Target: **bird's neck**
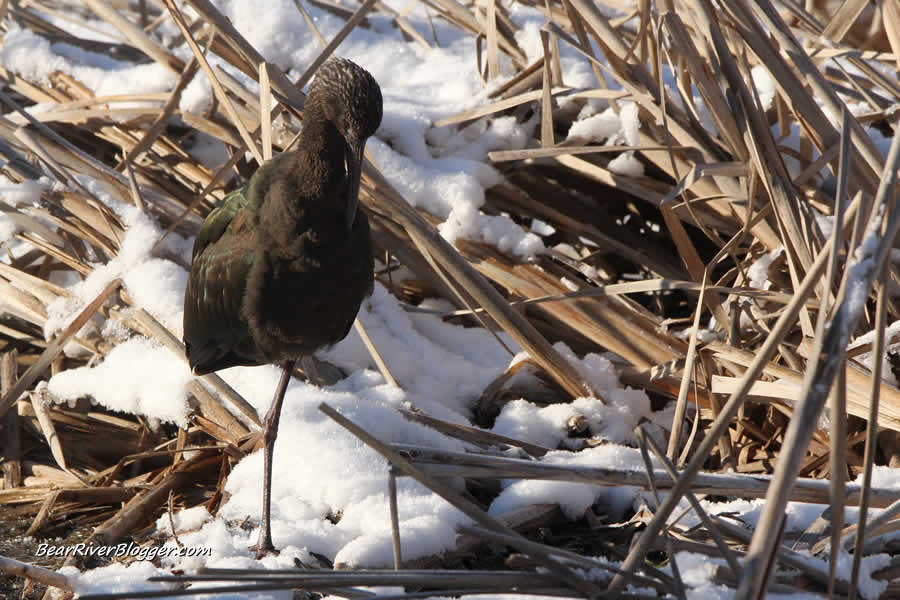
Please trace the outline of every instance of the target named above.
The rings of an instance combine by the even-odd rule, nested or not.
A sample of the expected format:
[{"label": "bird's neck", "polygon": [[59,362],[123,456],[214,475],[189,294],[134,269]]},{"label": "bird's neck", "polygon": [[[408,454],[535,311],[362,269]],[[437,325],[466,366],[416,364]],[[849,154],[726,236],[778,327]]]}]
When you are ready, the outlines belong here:
[{"label": "bird's neck", "polygon": [[273,179],[282,181],[276,194],[267,194],[265,204],[282,204],[282,209],[295,216],[308,210],[333,212],[342,210],[346,176],[346,155],[344,139],[334,125],[327,121],[318,121],[307,117],[296,150],[284,153],[271,162],[281,162],[270,169]]},{"label": "bird's neck", "polygon": [[299,149],[296,158],[303,163],[304,175],[310,178],[310,183],[314,183],[317,189],[326,190],[325,198],[332,201],[337,199],[334,194],[338,191],[334,188],[343,184],[346,173],[346,145],[343,137],[334,125],[329,121],[311,119],[307,118],[298,144]]},{"label": "bird's neck", "polygon": [[341,226],[344,222],[346,185],[345,140],[331,122],[307,118],[296,151],[283,153],[264,166],[265,172],[257,183],[260,187],[256,200],[258,230],[269,252],[285,258],[300,256],[309,253],[308,245],[314,237]]}]

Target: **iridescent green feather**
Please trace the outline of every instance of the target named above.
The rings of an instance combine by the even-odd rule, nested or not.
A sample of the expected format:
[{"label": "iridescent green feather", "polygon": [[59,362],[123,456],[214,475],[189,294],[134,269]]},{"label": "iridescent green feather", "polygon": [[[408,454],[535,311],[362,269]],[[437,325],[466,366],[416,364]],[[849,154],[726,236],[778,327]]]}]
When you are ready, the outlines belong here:
[{"label": "iridescent green feather", "polygon": [[203,223],[196,237],[192,254],[192,260],[195,260],[205,247],[221,238],[237,214],[242,210],[248,207],[249,202],[245,193],[248,187],[244,186],[232,192],[225,197],[220,206],[211,211]]},{"label": "iridescent green feather", "polygon": [[209,214],[197,235],[193,250],[193,266],[189,277],[185,298],[185,323],[184,337],[190,366],[198,375],[231,366],[258,364],[241,351],[247,344],[250,334],[245,321],[241,316],[241,307],[249,271],[255,256],[255,234],[250,226],[251,210],[245,187],[228,194],[220,206]]}]

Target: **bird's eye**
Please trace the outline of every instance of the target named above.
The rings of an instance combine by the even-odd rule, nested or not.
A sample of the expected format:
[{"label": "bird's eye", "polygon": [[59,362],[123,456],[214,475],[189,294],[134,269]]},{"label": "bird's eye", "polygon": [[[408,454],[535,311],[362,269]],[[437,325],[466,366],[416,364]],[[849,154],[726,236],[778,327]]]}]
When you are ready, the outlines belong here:
[{"label": "bird's eye", "polygon": [[346,132],[350,131],[350,127],[351,125],[350,120],[347,116],[346,118],[345,116],[343,126],[344,124],[344,131]]}]

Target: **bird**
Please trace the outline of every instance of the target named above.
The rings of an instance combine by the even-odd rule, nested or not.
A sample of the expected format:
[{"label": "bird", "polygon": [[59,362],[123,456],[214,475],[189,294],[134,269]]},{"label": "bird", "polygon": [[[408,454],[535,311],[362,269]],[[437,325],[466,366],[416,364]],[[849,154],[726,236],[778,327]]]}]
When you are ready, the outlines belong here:
[{"label": "bird", "polygon": [[369,72],[348,59],[333,56],[319,67],[303,107],[303,123],[296,149],[284,152],[261,165],[245,186],[230,193],[205,219],[195,240],[184,302],[184,344],[189,365],[196,376],[235,366],[280,365],[283,371],[263,423],[264,478],[260,535],[255,550],[257,559],[274,552],[270,523],[272,460],[282,403],[294,367],[299,360],[309,376],[314,352],[339,342],[348,334],[364,299],[372,293],[374,262],[368,219],[359,206],[360,177],[366,140],[375,134],[382,120],[383,102],[379,84]]}]

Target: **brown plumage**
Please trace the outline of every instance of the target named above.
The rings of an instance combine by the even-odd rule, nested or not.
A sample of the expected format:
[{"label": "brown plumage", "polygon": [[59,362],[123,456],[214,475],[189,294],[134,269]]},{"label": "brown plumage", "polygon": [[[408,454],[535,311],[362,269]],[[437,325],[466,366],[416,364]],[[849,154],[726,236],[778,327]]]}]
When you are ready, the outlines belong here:
[{"label": "brown plumage", "polygon": [[264,442],[265,473],[262,526],[257,556],[273,551],[269,523],[271,460],[283,396],[295,361],[307,358],[317,349],[336,343],[347,335],[364,297],[373,291],[373,260],[368,221],[358,204],[360,170],[366,139],[375,133],[382,118],[382,99],[379,86],[368,72],[346,59],[331,58],[320,67],[304,107],[304,123],[297,150],[283,153],[260,167],[245,187],[232,193],[207,218],[196,238],[190,275],[185,296],[184,337],[189,364],[196,375],[238,365],[280,364],[285,369],[265,421]]}]

